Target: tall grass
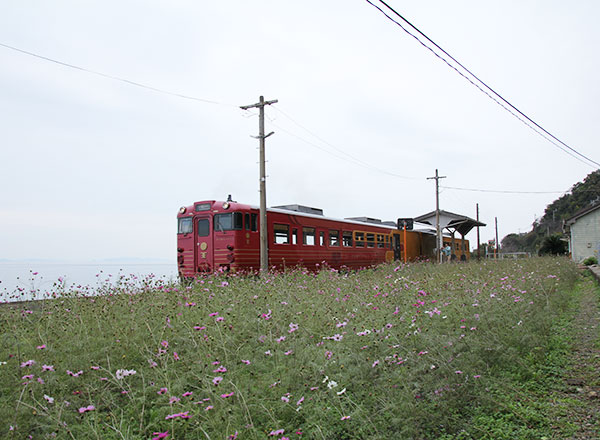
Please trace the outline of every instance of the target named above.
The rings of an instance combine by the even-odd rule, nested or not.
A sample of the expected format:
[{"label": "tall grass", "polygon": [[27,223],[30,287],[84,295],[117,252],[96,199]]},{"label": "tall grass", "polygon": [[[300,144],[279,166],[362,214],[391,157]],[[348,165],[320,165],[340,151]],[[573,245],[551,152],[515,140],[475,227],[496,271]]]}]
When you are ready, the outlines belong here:
[{"label": "tall grass", "polygon": [[260,278],[209,276],[189,286],[165,285],[151,280],[125,279],[120,285],[106,288],[99,297],[82,297],[77,290],[60,292],[62,298],[35,305],[31,310],[7,305],[0,310],[2,337],[0,349],[0,435],[9,438],[133,439],[152,438],[260,439],[265,438],[379,439],[393,438],[538,438],[551,430],[548,422],[535,411],[535,401],[527,402],[528,393],[517,393],[525,402],[506,399],[520,384],[550,378],[548,357],[564,349],[555,329],[569,312],[576,275],[574,266],[563,259],[539,259],[446,265],[414,264],[402,266],[388,265],[355,273],[342,273],[326,268],[317,274],[297,269]]}]

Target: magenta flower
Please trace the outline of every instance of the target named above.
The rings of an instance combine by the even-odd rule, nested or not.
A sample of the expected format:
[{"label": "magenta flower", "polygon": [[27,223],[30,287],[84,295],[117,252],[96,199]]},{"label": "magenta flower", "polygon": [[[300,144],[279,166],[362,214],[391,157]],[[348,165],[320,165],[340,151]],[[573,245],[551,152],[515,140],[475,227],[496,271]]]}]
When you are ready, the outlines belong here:
[{"label": "magenta flower", "polygon": [[46,345],[44,344],[41,345],[36,347],[38,350],[42,350],[46,348]]},{"label": "magenta flower", "polygon": [[44,365],[46,364],[42,365],[42,371],[55,371],[53,365]]},{"label": "magenta flower", "polygon": [[164,431],[166,432],[154,432],[153,435],[156,436],[151,439],[153,440],[158,440],[163,439],[168,437],[168,431]]},{"label": "magenta flower", "polygon": [[218,386],[223,379],[223,377],[219,376],[212,378],[213,385]]},{"label": "magenta flower", "polygon": [[30,380],[34,378],[34,375],[32,374],[28,374],[30,375],[25,375],[21,378],[24,380]]},{"label": "magenta flower", "polygon": [[278,430],[273,430],[267,435],[272,436],[283,435],[285,431],[284,429],[276,429]]},{"label": "magenta flower", "polygon": [[251,363],[251,361],[250,360],[246,360],[242,359],[241,362],[247,365],[250,365]]},{"label": "magenta flower", "polygon": [[193,392],[191,392],[187,391],[189,392],[184,392],[182,395],[182,397],[188,397],[193,395]]},{"label": "magenta flower", "polygon": [[294,323],[290,323],[288,333],[292,333],[297,330],[298,330],[299,326],[299,325]]},{"label": "magenta flower", "polygon": [[90,368],[93,370],[98,370],[101,368],[98,366],[91,366]]},{"label": "magenta flower", "polygon": [[208,411],[214,408],[212,405],[209,405],[203,410]]},{"label": "magenta flower", "polygon": [[177,352],[173,352],[173,356],[176,361],[180,360],[180,358]]},{"label": "magenta flower", "polygon": [[180,398],[176,397],[177,396],[172,396],[169,401],[169,404],[172,404],[180,401]]},{"label": "magenta flower", "polygon": [[161,344],[164,348],[168,348],[169,344],[168,341],[164,340],[162,342],[161,340]]},{"label": "magenta flower", "polygon": [[157,391],[157,394],[161,395],[166,393],[168,390],[167,388],[163,387],[162,389],[161,387],[159,391]]},{"label": "magenta flower", "polygon": [[86,407],[82,407],[78,410],[80,414],[82,414],[86,412],[95,410],[96,408],[92,405],[90,405]]},{"label": "magenta flower", "polygon": [[236,392],[232,392],[225,394],[221,394],[220,397],[225,399],[226,398],[232,397],[235,393]]},{"label": "magenta flower", "polygon": [[22,362],[20,365],[21,368],[27,367],[31,366],[35,364],[35,361],[33,360],[27,360],[29,361]]},{"label": "magenta flower", "polygon": [[339,420],[343,420],[342,421],[350,419],[350,416],[344,416]]},{"label": "magenta flower", "polygon": [[220,366],[220,367],[212,371],[215,373],[223,373],[227,372],[227,368],[223,366]]},{"label": "magenta flower", "polygon": [[191,417],[188,415],[189,411],[185,411],[187,412],[176,413],[168,415],[165,418],[165,420],[173,419],[177,418],[188,419]]}]

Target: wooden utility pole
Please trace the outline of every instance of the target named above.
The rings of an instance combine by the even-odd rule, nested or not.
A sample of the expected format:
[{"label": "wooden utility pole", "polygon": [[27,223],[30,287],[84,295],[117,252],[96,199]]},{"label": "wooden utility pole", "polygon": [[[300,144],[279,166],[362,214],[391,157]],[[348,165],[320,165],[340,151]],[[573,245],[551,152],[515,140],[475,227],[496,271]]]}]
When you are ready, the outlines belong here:
[{"label": "wooden utility pole", "polygon": [[268,247],[267,232],[266,199],[266,182],[265,159],[265,139],[275,133],[273,131],[266,135],[264,134],[264,107],[278,102],[278,100],[265,101],[263,96],[259,96],[259,102],[254,104],[239,107],[244,110],[248,110],[251,108],[259,108],[259,133],[258,137],[259,141],[260,185],[260,233],[260,268],[263,273],[267,273],[268,269]]},{"label": "wooden utility pole", "polygon": [[440,227],[439,217],[440,213],[439,206],[439,179],[446,178],[446,176],[438,176],[438,171],[436,168],[436,173],[434,177],[428,177],[427,180],[436,179],[436,237],[437,249],[438,263],[442,263],[442,235]]},{"label": "wooden utility pole", "polygon": [[476,207],[476,219],[478,224],[476,228],[477,230],[477,258],[479,261],[480,257],[480,236],[479,217],[479,207],[477,202]]}]

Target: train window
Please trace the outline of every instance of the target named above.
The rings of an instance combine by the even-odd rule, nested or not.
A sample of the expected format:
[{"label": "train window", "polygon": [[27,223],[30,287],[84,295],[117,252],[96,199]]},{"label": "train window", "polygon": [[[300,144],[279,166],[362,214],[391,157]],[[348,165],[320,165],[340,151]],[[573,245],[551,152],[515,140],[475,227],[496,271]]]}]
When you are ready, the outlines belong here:
[{"label": "train window", "polygon": [[348,247],[352,247],[352,232],[350,231],[343,231],[343,236],[342,242],[343,246]]},{"label": "train window", "polygon": [[250,229],[250,215],[251,214],[248,213],[244,214],[245,224],[245,228],[248,232]]},{"label": "train window", "polygon": [[214,217],[214,229],[221,232],[231,230],[239,230],[243,229],[243,214],[238,212],[233,213],[221,214],[216,214]]},{"label": "train window", "polygon": [[208,236],[210,232],[209,221],[208,219],[199,219],[198,222],[198,236],[200,237],[204,237]]},{"label": "train window", "polygon": [[339,246],[339,231],[337,230],[329,230],[329,246]]},{"label": "train window", "polygon": [[364,233],[362,232],[356,232],[355,235],[355,243],[356,247],[365,247],[364,237]]},{"label": "train window", "polygon": [[251,213],[251,231],[256,231],[258,230],[257,225],[258,221],[258,215],[253,213],[252,215]]},{"label": "train window", "polygon": [[315,228],[305,227],[303,229],[303,244],[306,245],[315,245]]},{"label": "train window", "polygon": [[178,221],[178,234],[187,234],[192,232],[192,219],[193,218],[190,217],[186,218],[180,218]]},{"label": "train window", "polygon": [[380,248],[384,248],[385,246],[385,240],[383,235],[379,234],[377,234],[377,247]]},{"label": "train window", "polygon": [[367,247],[371,247],[371,248],[375,246],[375,234],[369,233],[368,232],[366,236],[367,242]]},{"label": "train window", "polygon": [[295,245],[298,243],[298,230],[294,228],[292,232],[292,244]]},{"label": "train window", "polygon": [[320,246],[324,246],[325,244],[325,235],[324,231],[320,231],[319,234],[319,244]]},{"label": "train window", "polygon": [[274,224],[274,242],[277,244],[289,244],[289,226],[287,225],[278,224]]}]

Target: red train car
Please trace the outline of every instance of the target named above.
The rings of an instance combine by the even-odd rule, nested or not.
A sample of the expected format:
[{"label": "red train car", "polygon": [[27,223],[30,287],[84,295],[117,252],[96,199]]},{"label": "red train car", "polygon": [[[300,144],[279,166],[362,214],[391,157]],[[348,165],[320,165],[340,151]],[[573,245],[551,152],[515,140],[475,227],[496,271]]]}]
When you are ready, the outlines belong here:
[{"label": "red train car", "polygon": [[[413,260],[421,257],[430,258],[434,256],[435,238],[431,233],[399,230],[394,222],[384,223],[374,219],[358,218],[342,220],[324,217],[321,210],[297,205],[269,208],[267,212],[267,226],[269,266],[281,269],[300,265],[309,268],[317,268],[324,263],[335,268],[360,268],[395,260]],[[260,268],[259,231],[259,209],[253,206],[227,201],[202,201],[180,209],[178,216],[177,250],[178,270],[181,278],[193,277],[200,273],[219,271],[256,271]]]}]

